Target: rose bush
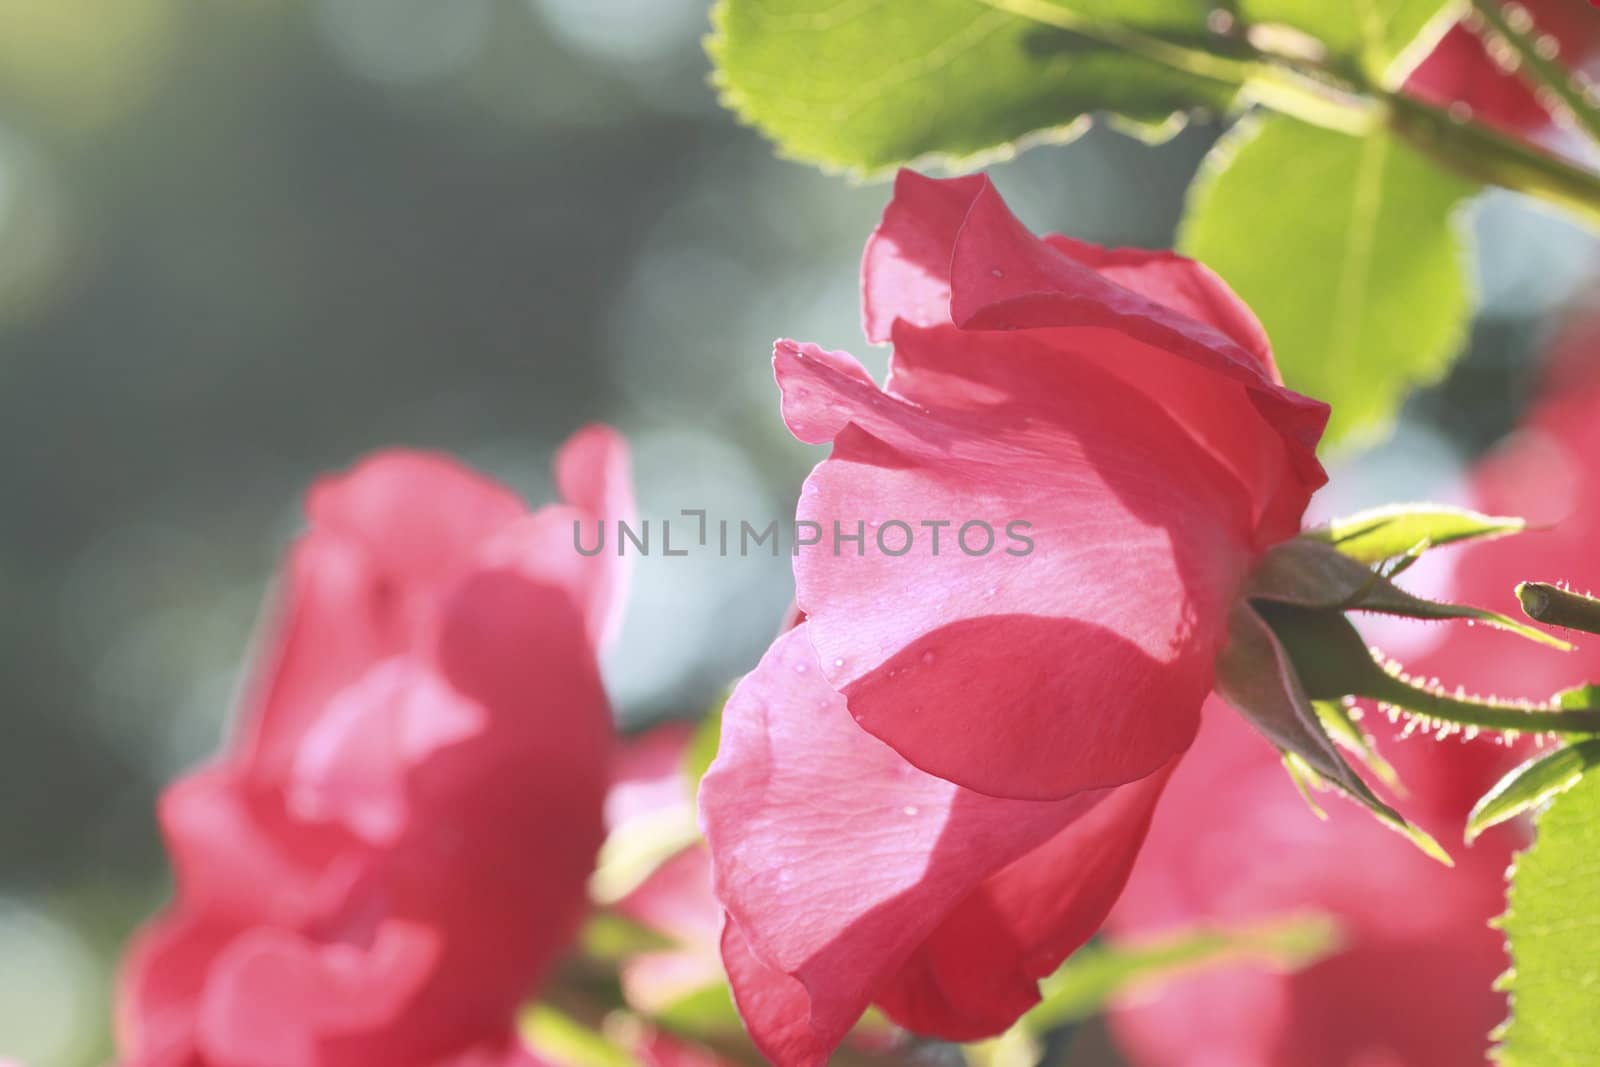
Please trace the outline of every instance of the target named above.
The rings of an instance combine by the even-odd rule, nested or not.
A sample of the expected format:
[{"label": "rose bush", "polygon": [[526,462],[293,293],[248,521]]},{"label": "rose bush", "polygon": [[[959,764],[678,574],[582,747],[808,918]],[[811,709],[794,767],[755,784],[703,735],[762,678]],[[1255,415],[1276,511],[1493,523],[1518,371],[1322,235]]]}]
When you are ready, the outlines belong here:
[{"label": "rose bush", "polygon": [[314,486],[306,502],[309,527],[290,552],[256,673],[233,736],[214,761],[170,787],[159,814],[175,870],[175,900],[130,949],[120,989],[119,1026],[124,1062],[141,1067],[348,1067],[529,1062],[513,1036],[516,1010],[567,943],[585,906],[586,883],[600,840],[612,745],[609,709],[596,664],[596,647],[613,623],[623,582],[616,557],[583,558],[570,549],[573,519],[626,518],[632,513],[625,447],[613,432],[596,426],[577,433],[557,457],[556,480],[566,502],[530,513],[510,492],[440,456],[392,450]]},{"label": "rose bush", "polygon": [[1297,533],[1309,496],[1326,478],[1313,452],[1328,409],[1281,386],[1265,338],[1250,312],[1205,267],[1170,253],[1112,250],[1026,231],[983,176],[938,182],[904,171],[863,260],[863,306],[868,339],[893,342],[889,383],[880,389],[850,356],[782,340],[773,359],[788,427],[804,442],[833,444],[802,490],[797,517],[829,528],[968,513],[1027,521],[1035,551],[976,555],[923,538],[907,553],[810,551],[796,557],[797,605],[807,621],[780,638],[726,704],[721,751],[702,785],[701,812],[727,922],[722,949],[737,1001],[756,1042],[778,1064],[821,1063],[870,1003],[912,1030],[963,1041],[1000,1032],[1037,1000],[1037,983],[1093,932],[1117,896],[1166,778],[1193,740],[1242,585],[1263,552]]}]

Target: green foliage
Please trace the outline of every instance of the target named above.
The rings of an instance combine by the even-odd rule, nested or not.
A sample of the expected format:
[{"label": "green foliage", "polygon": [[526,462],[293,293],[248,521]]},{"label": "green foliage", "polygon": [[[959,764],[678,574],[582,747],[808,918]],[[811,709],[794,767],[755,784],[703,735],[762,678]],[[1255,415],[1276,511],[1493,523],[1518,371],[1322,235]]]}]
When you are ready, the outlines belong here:
[{"label": "green foliage", "polygon": [[681,805],[663,808],[646,816],[630,820],[612,832],[602,846],[590,884],[590,895],[595,902],[604,905],[616,903],[637,888],[667,860],[700,840],[695,811],[691,801],[687,796]]},{"label": "green foliage", "polygon": [[1456,15],[1455,4],[1432,0],[1352,0],[1346,3],[1329,3],[1325,0],[1239,0],[1236,13],[1246,24],[1286,26],[1315,41],[1326,53],[1326,64],[1350,76],[1395,88]]},{"label": "green foliage", "polygon": [[1588,770],[1600,762],[1600,739],[1577,743],[1527,761],[1510,772],[1477,802],[1469,816],[1464,837],[1469,843],[1485,830],[1531,810],[1561,794],[1577,783]]},{"label": "green foliage", "polygon": [[614,912],[599,912],[591,917],[580,930],[578,941],[585,955],[596,960],[616,961],[634,955],[672,948],[676,943],[671,938],[629,918]]},{"label": "green foliage", "polygon": [[1475,186],[1441,171],[1379,128],[1357,138],[1279,117],[1240,124],[1216,146],[1192,188],[1179,247],[1217,270],[1260,315],[1288,385],[1332,404],[1326,444],[1349,443],[1384,432],[1409,388],[1440,379],[1463,341],[1470,307],[1463,242],[1454,215]]},{"label": "green foliage", "polygon": [[552,1005],[536,1004],[523,1011],[518,1027],[522,1037],[542,1060],[568,1067],[639,1067],[639,1060],[619,1047],[602,1034]]},{"label": "green foliage", "polygon": [[1440,505],[1424,504],[1387,506],[1358,513],[1306,532],[1304,536],[1331,544],[1344,556],[1364,564],[1375,564],[1406,555],[1418,546],[1439,547],[1463,541],[1492,538],[1521,532],[1526,524],[1521,518],[1488,516],[1470,510]]},{"label": "green foliage", "polygon": [[697,726],[685,753],[685,777],[691,791],[697,791],[699,783],[715,758],[719,749],[723,701],[719,701],[707,713]]},{"label": "green foliage", "polygon": [[1092,111],[1110,111],[1147,126],[1161,125],[1186,109],[1227,107],[1240,85],[1238,64],[1213,58],[1187,42],[1215,43],[1205,21],[1211,4],[1182,0],[721,0],[712,12],[716,31],[708,44],[724,104],[776,141],[786,156],[870,176],[901,164],[934,156],[967,166],[1010,150],[1021,140],[1064,140],[1076,135]]},{"label": "green foliage", "polygon": [[1588,684],[1573,687],[1557,693],[1552,699],[1553,703],[1564,710],[1593,710],[1600,709],[1600,685]]},{"label": "green foliage", "polygon": [[652,1020],[676,1033],[700,1037],[739,1032],[741,1023],[728,985],[720,982],[690,992],[665,1007]]},{"label": "green foliage", "polygon": [[1511,995],[1512,1016],[1499,1033],[1498,1061],[1506,1067],[1585,1067],[1595,1062],[1596,1049],[1600,1049],[1600,1013],[1595,1010],[1600,993],[1600,918],[1593,906],[1593,887],[1600,878],[1600,775],[1589,775],[1552,803],[1539,820],[1537,842],[1517,859],[1511,878],[1507,912],[1500,922],[1509,942],[1513,966],[1500,983]]}]

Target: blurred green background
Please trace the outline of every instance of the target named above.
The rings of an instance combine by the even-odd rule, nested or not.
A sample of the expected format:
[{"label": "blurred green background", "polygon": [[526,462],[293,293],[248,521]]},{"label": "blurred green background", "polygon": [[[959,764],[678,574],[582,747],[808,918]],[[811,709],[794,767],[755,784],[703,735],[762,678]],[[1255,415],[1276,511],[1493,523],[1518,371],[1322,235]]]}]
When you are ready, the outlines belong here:
[{"label": "blurred green background", "polygon": [[[705,80],[703,0],[0,0],[0,715],[0,1052],[45,1067],[106,1062],[110,976],[122,939],[164,895],[165,873],[151,809],[160,784],[216,746],[262,598],[310,478],[395,443],[448,449],[542,500],[551,448],[585,420],[612,421],[632,439],[644,517],[696,506],[735,520],[785,517],[814,452],[788,439],[778,419],[767,354],[779,333],[853,350],[882,367],[858,340],[856,262],[888,189],[856,186],[786,163],[719,109]],[[1596,261],[1595,242],[1505,196],[1488,197],[1474,214],[1484,304],[1469,357],[1445,386],[1415,398],[1393,443],[1345,463],[1326,510],[1449,491],[1461,464],[1511,426],[1531,384],[1532,354]],[[694,711],[760,655],[790,595],[786,560],[693,558],[642,561],[623,637],[606,664],[620,712],[629,723]],[[1189,177],[1217,131],[1196,126],[1157,149],[1100,129],[1072,146],[1039,150],[994,171],[998,183],[1027,222],[1109,244],[1168,245]]]}]

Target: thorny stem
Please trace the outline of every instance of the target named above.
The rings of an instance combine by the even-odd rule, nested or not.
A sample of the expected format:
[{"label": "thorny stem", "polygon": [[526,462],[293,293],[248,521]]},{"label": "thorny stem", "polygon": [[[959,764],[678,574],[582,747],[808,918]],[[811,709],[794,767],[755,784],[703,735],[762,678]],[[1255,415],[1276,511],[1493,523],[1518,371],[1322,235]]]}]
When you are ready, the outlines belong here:
[{"label": "thorny stem", "polygon": [[1600,734],[1600,710],[1563,710],[1446,693],[1433,688],[1421,686],[1393,673],[1384,672],[1385,682],[1379,681],[1368,688],[1364,695],[1383,703],[1441,722],[1463,727],[1507,732],[1546,733],[1583,736]]},{"label": "thorny stem", "polygon": [[1548,108],[1553,102],[1593,138],[1600,139],[1600,110],[1592,86],[1583,81],[1584,75],[1563,65],[1558,58],[1560,43],[1554,36],[1539,29],[1531,12],[1520,3],[1501,0],[1472,0],[1473,15],[1489,32],[1488,44],[1491,49],[1510,49],[1511,56],[1508,62],[1525,71],[1536,84],[1540,103]]}]

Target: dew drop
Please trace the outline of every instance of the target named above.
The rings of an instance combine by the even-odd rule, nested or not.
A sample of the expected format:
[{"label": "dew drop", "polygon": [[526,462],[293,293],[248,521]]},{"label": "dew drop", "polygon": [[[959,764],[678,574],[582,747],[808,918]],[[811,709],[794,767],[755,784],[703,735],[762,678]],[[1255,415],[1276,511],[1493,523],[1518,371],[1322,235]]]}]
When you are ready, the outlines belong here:
[{"label": "dew drop", "polygon": [[993,268],[991,271],[992,276],[997,279],[1000,279],[1004,277],[1004,273],[1002,269],[998,268]]},{"label": "dew drop", "polygon": [[931,651],[927,651],[922,654],[921,661],[924,665],[930,665],[934,663],[936,658],[935,653]]},{"label": "dew drop", "polygon": [[842,668],[846,661],[842,658],[835,658],[833,661],[833,666],[836,668]]},{"label": "dew drop", "polygon": [[1206,17],[1207,28],[1214,34],[1225,35],[1232,32],[1236,21],[1233,13],[1221,7],[1210,11]]},{"label": "dew drop", "polygon": [[919,808],[914,805],[907,805],[902,808],[903,813],[908,816],[916,816],[919,812]]},{"label": "dew drop", "polygon": [[804,663],[799,663],[794,666],[795,673],[800,674],[804,674],[808,673],[808,665]]}]

